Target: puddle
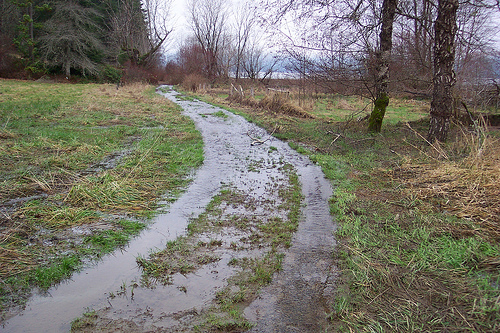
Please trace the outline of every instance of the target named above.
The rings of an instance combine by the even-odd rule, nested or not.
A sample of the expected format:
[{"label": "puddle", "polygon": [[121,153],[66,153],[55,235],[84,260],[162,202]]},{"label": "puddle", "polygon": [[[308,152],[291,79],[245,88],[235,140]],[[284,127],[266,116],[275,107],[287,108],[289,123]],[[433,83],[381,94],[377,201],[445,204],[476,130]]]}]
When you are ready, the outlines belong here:
[{"label": "puddle", "polygon": [[[194,120],[204,139],[204,164],[196,173],[185,193],[156,218],[151,228],[145,231],[124,249],[106,257],[96,265],[74,275],[72,279],[49,290],[48,294],[34,296],[22,313],[6,321],[0,331],[11,332],[67,332],[73,320],[89,309],[95,309],[102,318],[119,324],[115,328],[121,331],[185,330],[203,310],[211,304],[217,292],[227,284],[227,279],[238,269],[228,264],[233,259],[255,254],[258,250],[249,246],[243,246],[237,251],[227,251],[230,246],[249,235],[229,228],[222,234],[205,234],[206,240],[223,239],[221,245],[211,251],[221,257],[218,261],[207,264],[187,275],[174,274],[171,285],[158,285],[153,289],[138,286],[142,275],[135,261],[137,255],[146,256],[151,250],[162,249],[167,242],[185,234],[187,222],[202,213],[209,202],[223,187],[230,186],[243,192],[255,202],[266,203],[252,209],[251,215],[264,218],[271,213],[266,207],[279,206],[279,200],[270,194],[285,177],[279,166],[289,162],[298,172],[305,199],[304,218],[283,261],[283,271],[276,275],[273,281],[245,311],[245,316],[255,324],[252,332],[318,332],[327,328],[326,315],[329,311],[336,274],[332,261],[334,223],[329,214],[328,200],[332,193],[331,187],[319,168],[311,163],[308,158],[298,154],[286,144],[269,136],[267,132],[228,112],[199,101],[180,100],[174,90],[162,94],[181,106],[186,114]],[[241,207],[229,206],[225,208],[227,216],[241,213]],[[267,140],[262,144],[251,146],[252,140],[247,134]],[[272,212],[279,215],[279,207]]]},{"label": "puddle", "polygon": [[107,156],[101,161],[91,166],[87,169],[82,172],[83,175],[97,173],[107,170],[115,168],[122,160],[133,152],[132,146],[134,142],[140,141],[141,138],[138,136],[131,136],[125,144],[126,149],[113,153]]}]

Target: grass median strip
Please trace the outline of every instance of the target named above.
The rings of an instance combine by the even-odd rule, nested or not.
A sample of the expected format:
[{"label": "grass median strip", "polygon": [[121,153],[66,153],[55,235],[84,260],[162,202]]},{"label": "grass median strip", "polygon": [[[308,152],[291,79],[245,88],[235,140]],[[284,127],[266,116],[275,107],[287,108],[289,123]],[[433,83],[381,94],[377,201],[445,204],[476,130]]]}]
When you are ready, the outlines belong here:
[{"label": "grass median strip", "polygon": [[291,244],[291,239],[298,226],[301,215],[301,189],[295,169],[291,165],[276,161],[275,166],[285,175],[284,180],[277,181],[265,196],[254,197],[230,184],[226,185],[209,203],[204,213],[191,220],[187,228],[187,235],[168,243],[165,249],[152,253],[146,257],[141,256],[136,259],[139,266],[143,269],[142,284],[153,288],[155,284],[172,284],[176,273],[187,275],[209,264],[220,262],[224,256],[231,256],[228,263],[213,269],[218,271],[227,270],[232,272],[227,280],[227,285],[218,291],[214,302],[192,324],[195,331],[210,331],[245,330],[251,328],[251,324],[243,317],[243,309],[257,296],[259,289],[270,283],[274,274],[280,270],[285,251]]},{"label": "grass median strip", "polygon": [[118,89],[113,85],[85,85],[53,84],[0,80],[0,211],[0,308],[2,313],[17,304],[22,304],[33,287],[45,289],[67,277],[86,260],[95,259],[125,244],[145,226],[149,217],[154,216],[160,197],[176,198],[188,182],[190,172],[203,162],[202,139],[191,120],[181,114],[177,106],[155,94],[154,87],[140,84],[130,85]]}]

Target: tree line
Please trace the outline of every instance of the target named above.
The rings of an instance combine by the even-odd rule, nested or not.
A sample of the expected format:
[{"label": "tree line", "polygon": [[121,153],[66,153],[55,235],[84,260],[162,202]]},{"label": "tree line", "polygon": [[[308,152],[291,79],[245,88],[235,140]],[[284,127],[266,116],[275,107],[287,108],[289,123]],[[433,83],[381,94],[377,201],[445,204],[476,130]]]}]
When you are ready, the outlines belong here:
[{"label": "tree line", "polygon": [[168,28],[168,21],[160,19],[169,11],[163,11],[162,1],[118,0],[0,0],[0,9],[2,13],[0,17],[0,76],[13,77],[28,75],[36,76],[45,73],[63,74],[68,78],[75,74],[94,78],[99,77],[113,81],[119,80],[121,73],[119,67],[125,65],[146,68],[159,64],[160,48],[172,30]]},{"label": "tree line", "polygon": [[[430,142],[436,140],[445,141],[456,101],[483,103],[491,97],[498,101],[495,90],[499,90],[500,55],[492,43],[499,30],[493,18],[499,13],[499,0],[274,0],[248,1],[231,14],[226,0],[190,0],[188,8],[192,35],[180,49],[177,59],[169,63],[169,72],[182,78],[191,73],[196,73],[211,82],[220,79],[247,77],[254,79],[269,77],[277,60],[269,58],[268,48],[278,49],[280,56],[287,64],[287,68],[308,85],[323,91],[345,94],[361,94],[372,98],[374,107],[369,118],[369,131],[380,132],[391,93],[395,91],[431,99],[431,124],[428,136]],[[486,97],[485,82],[493,89],[493,95]],[[262,40],[263,30],[272,38]]]},{"label": "tree line", "polygon": [[241,1],[233,8],[228,0],[188,0],[186,10],[188,22],[191,34],[183,41],[175,58],[170,60],[167,65],[167,72],[172,83],[179,83],[186,80],[204,81],[210,83],[223,80],[227,81],[230,77],[238,80],[243,77],[255,80],[264,81],[269,79],[277,62],[263,42],[264,31],[260,24],[258,7],[254,1]]},{"label": "tree line", "polygon": [[359,94],[372,97],[374,107],[369,118],[369,130],[379,132],[392,92],[402,92],[431,99],[431,124],[428,136],[429,141],[446,140],[455,103],[486,103],[491,100],[499,101],[500,55],[492,43],[499,30],[492,17],[499,14],[499,0],[279,0],[239,1],[236,8],[231,8],[229,0],[188,0],[185,10],[192,34],[184,40],[175,58],[164,65],[161,60],[162,50],[174,27],[169,15],[171,0],[0,0],[0,76],[15,76],[17,67],[29,73],[59,73],[69,77],[74,74],[115,81],[120,79],[123,67],[130,72],[150,69],[154,72],[163,67],[171,83],[192,82],[194,87],[200,82],[246,78],[263,81],[269,80],[279,60],[303,82],[317,90],[343,94]]}]

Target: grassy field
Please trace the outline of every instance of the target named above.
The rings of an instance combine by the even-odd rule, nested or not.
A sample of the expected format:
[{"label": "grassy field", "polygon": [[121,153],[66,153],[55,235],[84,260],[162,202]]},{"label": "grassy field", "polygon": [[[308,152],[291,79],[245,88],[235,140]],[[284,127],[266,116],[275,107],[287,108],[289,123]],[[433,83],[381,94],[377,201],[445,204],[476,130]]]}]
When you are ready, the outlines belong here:
[{"label": "grassy field", "polygon": [[188,174],[203,161],[202,139],[190,119],[181,115],[178,107],[156,94],[154,87],[140,84],[130,85],[117,89],[115,85],[86,85],[56,84],[0,80],[0,309],[2,313],[17,305],[21,306],[33,287],[46,289],[79,269],[84,261],[93,260],[125,244],[145,227],[149,218],[155,214],[158,201],[166,194],[166,200],[175,198],[189,181]]},{"label": "grassy field", "polygon": [[[250,100],[226,99],[227,92],[215,90],[198,97],[226,108],[266,128],[320,165],[336,188],[330,207],[339,224],[335,261],[341,271],[341,280],[330,319],[339,332],[498,332],[500,327],[500,145],[498,133],[481,126],[466,128],[454,125],[448,143],[430,145],[424,139],[428,124],[428,102],[405,99],[392,99],[381,134],[366,133],[367,122],[361,120],[371,109],[361,98],[330,96],[299,101],[286,98],[283,108],[264,108]],[[293,116],[291,103],[312,116],[308,117]]]}]

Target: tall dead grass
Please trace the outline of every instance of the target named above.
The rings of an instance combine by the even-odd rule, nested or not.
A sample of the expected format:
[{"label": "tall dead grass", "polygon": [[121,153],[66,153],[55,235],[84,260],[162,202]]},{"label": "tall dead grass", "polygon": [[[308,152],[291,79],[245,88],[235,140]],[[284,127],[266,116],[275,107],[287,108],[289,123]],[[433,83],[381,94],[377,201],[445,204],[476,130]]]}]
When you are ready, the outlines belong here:
[{"label": "tall dead grass", "polygon": [[410,160],[402,166],[405,176],[413,175],[405,180],[408,192],[422,201],[432,204],[443,212],[474,221],[478,228],[472,232],[481,237],[496,241],[500,240],[500,140],[490,136],[486,125],[483,121],[476,124],[473,128],[457,127],[450,144],[445,145],[433,146],[435,152],[442,151],[433,163],[424,163],[414,160]]},{"label": "tall dead grass", "polygon": [[242,105],[257,108],[277,114],[306,119],[311,119],[315,118],[313,115],[294,103],[287,95],[280,93],[273,93],[265,96],[259,101],[258,101],[251,97],[243,97],[238,94],[231,95],[226,99],[232,102],[236,102]]}]

